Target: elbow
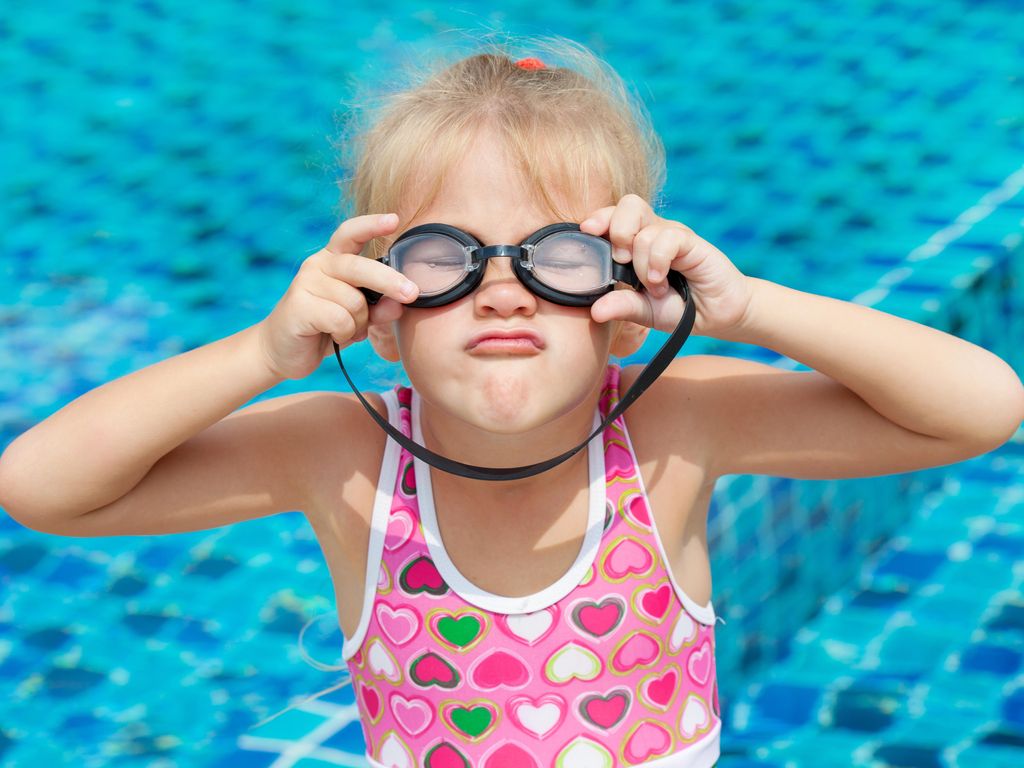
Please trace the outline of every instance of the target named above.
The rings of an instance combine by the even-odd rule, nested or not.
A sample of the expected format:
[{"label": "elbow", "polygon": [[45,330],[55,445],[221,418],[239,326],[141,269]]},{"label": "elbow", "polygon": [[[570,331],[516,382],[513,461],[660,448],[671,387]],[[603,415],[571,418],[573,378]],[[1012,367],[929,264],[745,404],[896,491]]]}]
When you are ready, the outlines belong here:
[{"label": "elbow", "polygon": [[15,472],[9,459],[0,460],[0,509],[16,522],[25,528],[46,534],[63,535],[71,516],[51,513],[34,507],[29,493],[21,490],[14,480]]},{"label": "elbow", "polygon": [[1003,445],[1013,437],[1020,428],[1024,418],[1024,386],[1014,372],[1013,379],[1014,383],[1011,389],[1011,394],[1009,403],[1006,412],[1009,416],[1006,428],[1002,434],[1003,438],[998,445]]},{"label": "elbow", "polygon": [[962,398],[956,420],[960,424],[956,432],[946,435],[945,439],[976,446],[983,452],[995,450],[1011,440],[1024,421],[1024,386],[1012,367],[1000,360],[997,370],[981,372],[975,377],[980,386],[975,394]]},{"label": "elbow", "polygon": [[988,409],[992,416],[992,422],[988,429],[979,430],[979,439],[982,445],[989,451],[995,450],[1010,441],[1021,427],[1024,417],[1024,386],[1017,380],[1008,397],[1001,397],[993,396],[988,404]]}]

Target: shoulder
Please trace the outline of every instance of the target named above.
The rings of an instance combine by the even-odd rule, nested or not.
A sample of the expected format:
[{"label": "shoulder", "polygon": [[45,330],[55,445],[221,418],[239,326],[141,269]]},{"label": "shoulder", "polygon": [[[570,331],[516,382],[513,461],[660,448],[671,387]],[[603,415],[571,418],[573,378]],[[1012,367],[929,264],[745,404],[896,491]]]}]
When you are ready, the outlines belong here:
[{"label": "shoulder", "polygon": [[[367,513],[364,496],[368,493],[370,500],[375,490],[387,436],[354,393],[342,392],[319,392],[316,404],[317,409],[316,427],[306,435],[306,454],[309,458],[308,484],[310,501],[307,515],[316,517],[344,506],[357,514]],[[363,396],[383,419],[388,419],[388,408],[381,393],[363,391]]]},{"label": "shoulder", "polygon": [[[715,385],[708,380],[729,374],[731,358],[707,355],[689,355],[675,358],[625,413],[631,439],[637,452],[660,457],[683,452],[706,472],[710,466],[708,453],[712,426],[706,418],[708,393]],[[623,366],[620,378],[619,392],[620,398],[635,381],[646,366],[642,364]],[[714,478],[706,475],[705,482],[713,482]]]},{"label": "shoulder", "polygon": [[[328,391],[313,391],[293,394],[266,400],[266,407],[277,407],[289,404],[301,405],[305,416],[301,425],[293,425],[302,430],[304,435],[312,440],[315,447],[321,449],[341,436],[347,437],[343,442],[357,447],[371,430],[362,431],[371,424],[380,431],[355,393]],[[363,392],[362,394],[375,410],[387,420],[388,410],[382,395],[375,392]]]}]

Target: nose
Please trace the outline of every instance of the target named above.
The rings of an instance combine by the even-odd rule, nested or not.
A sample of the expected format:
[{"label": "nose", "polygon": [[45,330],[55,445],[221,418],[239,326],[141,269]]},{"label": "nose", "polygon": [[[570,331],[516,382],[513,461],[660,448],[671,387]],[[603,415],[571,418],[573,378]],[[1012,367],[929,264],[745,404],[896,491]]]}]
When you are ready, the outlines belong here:
[{"label": "nose", "polygon": [[484,277],[474,293],[475,310],[479,313],[493,311],[504,316],[518,312],[529,314],[535,313],[537,306],[537,297],[520,282],[512,269],[511,257],[490,257],[484,264]]}]

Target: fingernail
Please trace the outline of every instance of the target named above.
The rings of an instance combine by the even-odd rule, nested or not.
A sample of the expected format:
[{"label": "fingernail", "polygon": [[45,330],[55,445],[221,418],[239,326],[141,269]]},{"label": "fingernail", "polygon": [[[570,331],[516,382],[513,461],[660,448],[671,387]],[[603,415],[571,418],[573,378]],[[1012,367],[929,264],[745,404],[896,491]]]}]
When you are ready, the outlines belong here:
[{"label": "fingernail", "polygon": [[613,250],[613,258],[617,261],[621,263],[625,263],[630,260],[630,256],[627,250],[616,246]]},{"label": "fingernail", "polygon": [[648,280],[654,282],[660,281],[663,277],[661,273],[655,270],[650,270],[648,274]]},{"label": "fingernail", "polygon": [[400,288],[400,292],[403,297],[407,299],[411,299],[417,294],[417,286],[410,281],[405,281]]},{"label": "fingernail", "polygon": [[397,215],[393,213],[389,213],[387,214],[383,214],[378,217],[378,224],[381,226],[389,226],[397,222]]}]

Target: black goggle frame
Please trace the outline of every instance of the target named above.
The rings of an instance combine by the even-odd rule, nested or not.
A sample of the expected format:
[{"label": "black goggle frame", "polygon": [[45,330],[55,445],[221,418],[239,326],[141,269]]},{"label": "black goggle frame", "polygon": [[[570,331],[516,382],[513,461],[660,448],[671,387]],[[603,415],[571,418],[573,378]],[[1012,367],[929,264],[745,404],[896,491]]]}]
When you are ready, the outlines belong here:
[{"label": "black goggle frame", "polygon": [[[471,260],[463,279],[448,290],[429,296],[421,296],[403,306],[415,308],[431,308],[454,302],[473,292],[483,280],[487,258],[510,257],[515,276],[531,292],[544,299],[561,305],[579,307],[592,305],[602,296],[613,290],[616,282],[622,282],[639,291],[645,290],[631,263],[622,264],[611,258],[612,245],[606,238],[581,232],[578,223],[560,222],[543,227],[517,245],[496,245],[484,246],[472,235],[456,227],[440,223],[427,223],[408,229],[391,245],[392,249],[406,238],[426,234],[437,234],[453,238],[470,256]],[[542,282],[535,273],[533,262],[533,252],[544,239],[562,232],[574,232],[593,241],[593,246],[599,248],[611,264],[611,282],[592,292],[581,294],[561,291]],[[383,294],[364,287],[360,287],[369,304],[376,304]],[[377,260],[390,266],[394,266],[390,248],[389,253]]]}]

